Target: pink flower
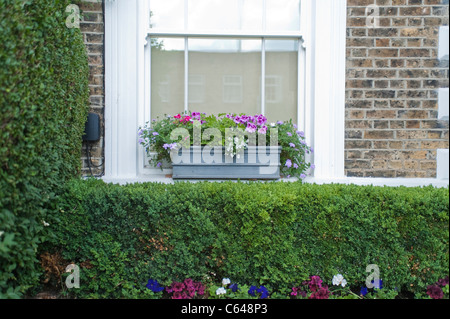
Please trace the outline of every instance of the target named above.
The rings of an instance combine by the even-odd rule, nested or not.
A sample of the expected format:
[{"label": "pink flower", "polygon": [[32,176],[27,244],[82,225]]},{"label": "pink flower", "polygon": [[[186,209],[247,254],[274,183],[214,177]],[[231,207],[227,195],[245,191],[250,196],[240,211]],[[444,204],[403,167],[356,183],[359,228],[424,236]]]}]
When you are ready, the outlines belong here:
[{"label": "pink flower", "polygon": [[174,116],[174,118],[179,119],[181,118],[181,115],[180,114],[176,114],[178,115]]},{"label": "pink flower", "polygon": [[267,130],[267,125],[266,127],[265,125],[261,127],[258,131],[258,133],[262,134],[266,134]]}]

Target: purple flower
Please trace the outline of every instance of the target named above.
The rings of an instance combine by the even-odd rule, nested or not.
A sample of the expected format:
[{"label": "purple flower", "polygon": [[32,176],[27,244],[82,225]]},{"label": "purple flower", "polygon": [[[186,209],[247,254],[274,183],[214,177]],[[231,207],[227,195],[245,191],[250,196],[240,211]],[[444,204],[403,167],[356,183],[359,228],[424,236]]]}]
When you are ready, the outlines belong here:
[{"label": "purple flower", "polygon": [[368,291],[367,287],[361,287],[360,294],[361,296],[365,296],[368,292]]},{"label": "purple flower", "polygon": [[250,133],[252,133],[256,132],[257,128],[258,127],[254,124],[249,122],[248,121],[246,131]]},{"label": "purple flower", "polygon": [[296,131],[297,135],[301,136],[299,137],[304,137],[305,135],[306,134],[302,131],[297,131],[297,133]]},{"label": "purple flower", "polygon": [[294,148],[297,146],[293,143],[289,143],[289,145],[290,147]]},{"label": "purple flower", "polygon": [[280,125],[284,124],[284,122],[282,121],[277,121],[277,124]]},{"label": "purple flower", "polygon": [[162,165],[161,161],[160,163],[159,161],[157,164],[157,167],[161,167]]},{"label": "purple flower", "polygon": [[295,163],[294,162],[293,166],[296,170],[297,169],[300,167]]},{"label": "purple flower", "polygon": [[301,179],[305,179],[306,177],[306,175],[305,174],[301,174],[300,177]]},{"label": "purple flower", "polygon": [[449,284],[449,276],[445,276],[447,277],[438,280],[437,284],[443,287]]},{"label": "purple flower", "polygon": [[241,119],[240,116],[236,116],[234,119],[234,121],[236,124],[240,124],[241,123]]},{"label": "purple flower", "polygon": [[310,168],[313,169],[315,169],[316,165],[315,167],[315,164],[311,164]]},{"label": "purple flower", "polygon": [[287,132],[287,135],[290,137],[292,137],[292,133],[291,132]]},{"label": "purple flower", "polygon": [[320,276],[311,276],[311,278],[309,282],[308,281],[309,288],[312,292],[316,292],[318,289],[322,287],[321,285],[323,281],[321,280]]},{"label": "purple flower", "polygon": [[231,288],[232,292],[236,292],[241,289],[238,287],[238,284],[234,283],[230,285],[229,288],[230,290]]},{"label": "purple flower", "polygon": [[248,294],[254,297],[256,296],[255,291],[256,293],[257,287],[252,285],[248,291]]},{"label": "purple flower", "polygon": [[144,132],[141,128],[138,132],[138,134],[139,136],[143,134]]},{"label": "purple flower", "polygon": [[289,158],[286,162],[285,166],[289,168],[291,168],[292,164],[292,162]]},{"label": "purple flower", "polygon": [[257,119],[257,124],[260,126],[264,125],[267,121],[267,118],[263,115],[261,114],[257,116],[256,121]]},{"label": "purple flower", "polygon": [[443,292],[441,288],[437,285],[431,285],[427,287],[427,293],[431,298],[436,299],[442,299],[443,295]]},{"label": "purple flower", "polygon": [[138,142],[139,144],[143,144],[145,140],[143,138],[139,138]]},{"label": "purple flower", "polygon": [[164,290],[164,287],[161,287],[157,281],[158,280],[155,280],[149,279],[147,284],[146,287],[156,293],[161,291]]},{"label": "purple flower", "polygon": [[260,286],[260,288],[256,291],[259,293],[261,293],[260,298],[260,299],[264,299],[268,297],[269,296],[269,292],[268,292],[267,288],[263,287],[265,286]]},{"label": "purple flower", "polygon": [[164,143],[163,148],[167,150],[168,149],[175,149],[177,145],[176,143],[171,143],[173,144],[165,144]]},{"label": "purple flower", "polygon": [[153,134],[152,132],[153,136],[158,136],[160,134],[157,132],[153,132]]}]

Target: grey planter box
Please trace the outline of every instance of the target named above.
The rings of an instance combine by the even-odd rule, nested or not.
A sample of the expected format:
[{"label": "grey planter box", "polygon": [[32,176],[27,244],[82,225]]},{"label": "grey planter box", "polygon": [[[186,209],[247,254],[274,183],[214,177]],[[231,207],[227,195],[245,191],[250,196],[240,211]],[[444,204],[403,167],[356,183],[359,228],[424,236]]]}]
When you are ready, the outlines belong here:
[{"label": "grey planter box", "polygon": [[[179,163],[172,163],[173,169],[172,179],[248,179],[275,180],[280,178],[280,159],[281,147],[275,146],[269,146],[267,147],[250,147],[244,150],[243,155],[238,159],[235,155],[234,159],[225,155],[225,150],[223,147],[221,153],[214,154],[214,148],[209,152],[202,147],[191,147],[188,152],[183,155],[183,161]],[[215,154],[215,162],[210,161]],[[180,159],[182,150],[179,150]]]}]

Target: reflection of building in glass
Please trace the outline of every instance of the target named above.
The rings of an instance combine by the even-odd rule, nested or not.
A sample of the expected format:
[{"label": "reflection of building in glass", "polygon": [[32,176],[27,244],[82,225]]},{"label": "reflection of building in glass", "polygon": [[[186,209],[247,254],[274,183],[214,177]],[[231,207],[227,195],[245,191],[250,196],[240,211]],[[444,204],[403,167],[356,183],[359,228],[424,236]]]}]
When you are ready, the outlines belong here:
[{"label": "reflection of building in glass", "polygon": [[243,80],[241,75],[223,75],[223,103],[242,103],[243,99]]},{"label": "reflection of building in glass", "polygon": [[[204,112],[209,114],[230,113],[241,114],[239,113],[256,114],[261,113],[261,70],[262,56],[261,45],[257,46],[253,40],[227,40],[207,39],[209,46],[200,42],[204,39],[195,39],[196,47],[201,49],[188,51],[188,94],[189,110]],[[265,51],[265,92],[266,102],[265,113],[270,121],[293,119],[297,119],[297,101],[298,76],[297,68],[298,52],[293,50],[295,41],[278,40],[270,40],[271,51]],[[185,85],[184,80],[185,54],[184,50],[168,50],[166,45],[161,49],[156,48],[152,50],[152,93],[155,89],[153,85],[158,83],[159,94],[152,94],[151,106],[153,119],[159,115],[180,113],[184,111],[184,96]],[[161,83],[171,86],[163,90],[171,96],[161,95]],[[278,43],[279,52],[275,50]],[[171,81],[167,82],[170,77]]]}]

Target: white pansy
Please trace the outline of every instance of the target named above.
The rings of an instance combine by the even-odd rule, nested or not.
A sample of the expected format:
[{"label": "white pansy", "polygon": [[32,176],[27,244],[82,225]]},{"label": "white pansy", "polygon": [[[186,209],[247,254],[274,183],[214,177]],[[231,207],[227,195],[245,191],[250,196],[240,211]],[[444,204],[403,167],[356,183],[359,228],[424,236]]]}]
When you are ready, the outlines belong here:
[{"label": "white pansy", "polygon": [[216,295],[226,294],[226,289],[222,287],[218,288],[216,291]]},{"label": "white pansy", "polygon": [[347,282],[341,274],[340,274],[333,276],[333,277],[332,281],[333,285],[340,285],[344,288],[347,283]]},{"label": "white pansy", "polygon": [[223,278],[222,283],[223,286],[225,286],[231,283],[230,279],[228,278]]}]

